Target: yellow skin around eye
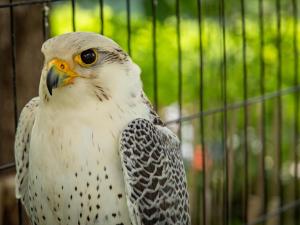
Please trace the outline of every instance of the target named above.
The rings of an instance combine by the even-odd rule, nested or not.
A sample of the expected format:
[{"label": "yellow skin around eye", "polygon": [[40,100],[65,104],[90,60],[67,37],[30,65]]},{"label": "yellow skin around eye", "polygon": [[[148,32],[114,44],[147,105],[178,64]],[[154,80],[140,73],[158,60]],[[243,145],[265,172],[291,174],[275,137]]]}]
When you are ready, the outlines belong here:
[{"label": "yellow skin around eye", "polygon": [[87,64],[82,61],[81,57],[81,53],[77,55],[74,57],[74,61],[80,65],[80,66],[85,67],[89,67],[93,65],[97,62],[98,58],[98,52],[94,49],[92,49],[94,52],[96,56],[96,58],[94,62],[90,64]]}]

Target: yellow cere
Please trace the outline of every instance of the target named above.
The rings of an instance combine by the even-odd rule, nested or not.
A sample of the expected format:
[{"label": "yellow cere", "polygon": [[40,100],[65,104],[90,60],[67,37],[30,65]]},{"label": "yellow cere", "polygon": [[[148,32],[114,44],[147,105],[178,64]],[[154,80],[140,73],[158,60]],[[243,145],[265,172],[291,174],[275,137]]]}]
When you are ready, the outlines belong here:
[{"label": "yellow cere", "polygon": [[54,67],[57,73],[57,75],[61,76],[63,81],[63,85],[67,85],[73,83],[73,80],[77,77],[81,77],[76,72],[72,70],[67,62],[63,60],[55,58],[56,59],[52,59],[48,64],[48,68]]}]

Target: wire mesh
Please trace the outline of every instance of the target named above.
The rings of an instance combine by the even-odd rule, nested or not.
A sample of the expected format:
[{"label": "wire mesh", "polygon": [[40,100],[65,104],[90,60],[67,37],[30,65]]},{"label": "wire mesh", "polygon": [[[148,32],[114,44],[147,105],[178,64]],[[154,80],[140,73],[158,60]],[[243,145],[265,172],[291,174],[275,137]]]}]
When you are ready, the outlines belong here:
[{"label": "wire mesh", "polygon": [[[204,0],[195,0],[197,6],[196,13],[198,28],[198,41],[199,45],[198,54],[199,64],[198,75],[199,79],[198,102],[198,110],[194,113],[184,114],[184,103],[183,92],[184,82],[183,55],[184,49],[182,27],[181,22],[183,9],[181,0],[174,0],[174,9],[176,36],[177,58],[177,92],[178,118],[167,120],[166,125],[178,124],[178,137],[182,137],[183,123],[198,120],[200,142],[202,151],[203,169],[196,177],[201,180],[202,184],[198,185],[194,202],[196,202],[193,212],[193,224],[199,224],[203,225],[210,224],[208,200],[210,186],[208,178],[209,174],[207,157],[209,156],[206,131],[208,126],[206,120],[220,114],[221,122],[221,134],[222,150],[224,154],[222,165],[223,177],[221,198],[222,224],[231,224],[232,220],[231,183],[230,171],[235,161],[230,160],[232,152],[228,145],[230,124],[228,122],[230,112],[239,110],[243,111],[243,166],[242,170],[243,194],[240,200],[242,207],[241,220],[244,225],[264,224],[275,217],[279,217],[279,224],[285,224],[285,211],[293,210],[293,224],[300,224],[299,211],[300,199],[298,174],[298,167],[299,157],[298,153],[299,145],[299,81],[298,26],[298,0],[288,0],[292,7],[293,27],[293,45],[290,51],[294,58],[293,81],[288,87],[283,85],[283,42],[284,36],[282,24],[282,17],[283,9],[281,0],[274,1],[276,13],[276,32],[277,66],[276,71],[277,77],[276,90],[266,92],[267,72],[265,58],[266,38],[265,27],[266,13],[264,5],[265,0],[257,0],[258,22],[258,52],[259,96],[249,96],[249,80],[252,74],[248,73],[247,62],[248,58],[247,25],[246,15],[247,11],[247,5],[245,0],[240,0],[240,14],[241,30],[240,37],[241,41],[242,75],[243,97],[241,101],[228,101],[228,82],[231,78],[228,69],[230,65],[227,36],[227,0],[218,0],[218,14],[220,34],[220,46],[221,56],[218,62],[219,64],[220,98],[221,106],[210,108],[205,108],[205,93],[207,85],[205,81],[207,56],[203,42],[208,41],[204,31],[206,21],[204,5],[208,2]],[[251,186],[249,172],[249,164],[251,160],[249,153],[249,126],[251,118],[249,111],[251,106],[259,106],[260,116],[258,123],[261,148],[259,155],[260,174],[259,183],[261,191],[261,206],[259,215],[250,221],[249,215]],[[9,3],[0,3],[0,9],[9,9],[10,21],[10,37],[12,64],[12,85],[15,128],[18,120],[17,96],[16,61],[18,60],[16,52],[16,36],[14,24],[14,8],[40,4],[42,8],[42,24],[41,28],[44,40],[48,39],[50,35],[49,13],[54,2],[63,2],[64,0],[9,1]],[[285,192],[284,184],[282,179],[283,169],[283,126],[284,121],[283,100],[284,96],[293,96],[294,109],[293,114],[293,132],[294,136],[293,148],[294,178],[293,201],[288,201]],[[267,104],[274,100],[276,104],[276,142],[276,192],[279,198],[278,208],[274,210],[269,210],[271,186],[275,186],[272,179],[268,177],[266,161],[268,154]],[[156,109],[160,109],[159,99],[159,81],[158,77],[159,69],[158,50],[159,46],[157,40],[159,1],[151,0],[151,35],[153,67],[153,102]],[[132,0],[124,0],[126,13],[127,49],[130,55],[134,54],[133,50],[134,44],[132,34]],[[104,34],[105,21],[104,17],[105,13],[104,0],[99,0],[99,33]],[[71,7],[72,31],[78,30],[76,24],[76,0],[70,0]],[[14,161],[0,166],[0,173],[5,173],[15,168]],[[19,224],[23,224],[22,204],[18,200]]]}]

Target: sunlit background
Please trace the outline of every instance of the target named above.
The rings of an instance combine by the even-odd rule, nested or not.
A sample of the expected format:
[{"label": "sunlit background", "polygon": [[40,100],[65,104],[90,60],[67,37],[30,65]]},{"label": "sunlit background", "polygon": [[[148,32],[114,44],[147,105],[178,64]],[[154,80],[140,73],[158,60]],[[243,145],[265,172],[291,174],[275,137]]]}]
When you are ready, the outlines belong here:
[{"label": "sunlit background", "polygon": [[[155,1],[145,0],[104,0],[102,11],[98,0],[76,0],[74,9],[70,1],[61,1],[46,5],[18,7],[14,13],[20,15],[16,20],[17,37],[16,46],[21,45],[23,35],[27,43],[39,48],[42,42],[43,23],[47,23],[47,16],[49,12],[49,28],[43,31],[51,37],[72,31],[75,27],[76,31],[91,31],[104,34],[119,43],[122,48],[130,52],[131,57],[142,69],[141,75],[146,93],[156,106],[160,115],[181,138],[182,151],[188,178],[191,205],[192,223],[212,225],[229,224],[234,225],[247,224],[282,224],[286,225],[300,224],[298,213],[300,192],[299,188],[300,166],[298,162],[299,142],[299,75],[298,71],[299,59],[298,54],[300,27],[298,20],[299,5],[297,0],[253,0],[249,1],[237,0],[159,0]],[[30,61],[26,52],[32,50],[22,46],[17,48],[16,60],[25,62],[21,65],[35,68],[35,74],[28,68],[24,74],[17,63],[17,86],[18,112],[31,97],[37,94],[38,78],[42,63],[41,53],[36,53],[37,63]],[[4,114],[13,111],[13,103],[5,103],[2,112],[1,153],[7,155],[0,160],[4,164],[13,161],[12,153],[13,127],[7,123],[14,124],[11,115]],[[0,60],[6,51],[11,55],[9,38],[9,26],[0,29],[0,33],[7,28],[0,37]],[[2,75],[13,71],[3,69],[4,63],[0,67],[3,89],[11,92],[10,74],[5,81]],[[30,29],[22,28],[22,21],[31,17],[31,7],[38,16],[32,18],[26,25],[35,27]],[[0,8],[0,20],[9,14],[9,8]],[[35,42],[28,34],[33,28],[40,38]],[[4,212],[2,224],[16,224],[7,220]],[[4,102],[5,94],[0,91],[0,97]],[[26,76],[31,76],[32,84],[28,83]],[[223,110],[226,103],[228,110]],[[254,222],[260,219],[264,222]]]}]

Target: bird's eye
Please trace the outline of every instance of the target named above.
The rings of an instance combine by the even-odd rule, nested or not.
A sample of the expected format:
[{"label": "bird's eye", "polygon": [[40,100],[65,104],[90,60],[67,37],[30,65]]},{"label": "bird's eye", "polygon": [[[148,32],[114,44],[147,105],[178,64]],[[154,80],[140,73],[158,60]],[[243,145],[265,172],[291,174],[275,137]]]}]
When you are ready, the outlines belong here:
[{"label": "bird's eye", "polygon": [[98,57],[97,52],[93,49],[88,49],[82,52],[78,55],[75,57],[75,61],[82,66],[90,66],[94,64],[97,60]]},{"label": "bird's eye", "polygon": [[80,54],[82,62],[84,62],[86,64],[91,64],[95,62],[96,58],[97,58],[96,53],[93,49],[89,49],[84,51]]}]

